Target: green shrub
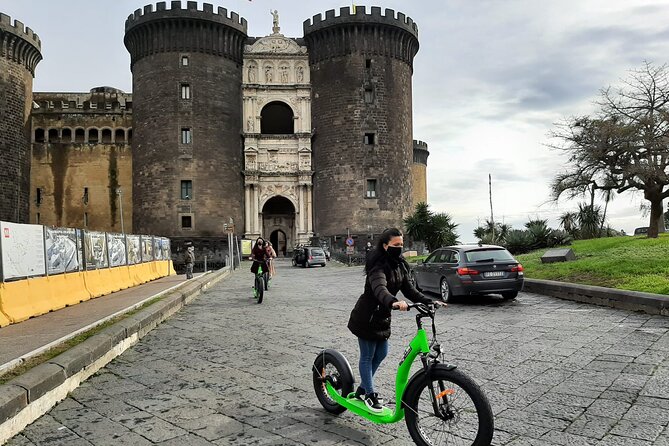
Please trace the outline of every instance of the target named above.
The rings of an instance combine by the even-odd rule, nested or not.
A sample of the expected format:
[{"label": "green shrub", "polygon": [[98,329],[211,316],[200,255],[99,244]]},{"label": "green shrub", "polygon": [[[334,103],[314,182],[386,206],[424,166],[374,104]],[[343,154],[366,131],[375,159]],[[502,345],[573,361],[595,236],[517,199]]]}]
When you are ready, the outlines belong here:
[{"label": "green shrub", "polygon": [[505,247],[513,254],[519,254],[527,252],[532,249],[532,240],[530,235],[528,231],[522,230],[512,230],[507,233]]}]

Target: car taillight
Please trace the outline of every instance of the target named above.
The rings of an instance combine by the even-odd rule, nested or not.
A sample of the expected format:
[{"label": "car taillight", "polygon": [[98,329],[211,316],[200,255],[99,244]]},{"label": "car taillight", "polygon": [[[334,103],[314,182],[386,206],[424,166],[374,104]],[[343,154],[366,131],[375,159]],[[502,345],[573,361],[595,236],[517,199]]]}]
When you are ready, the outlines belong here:
[{"label": "car taillight", "polygon": [[457,269],[457,274],[462,276],[463,275],[476,275],[480,274],[480,272],[474,269],[464,267]]},{"label": "car taillight", "polygon": [[524,270],[524,266],[523,268],[522,264],[518,264],[518,265],[511,268],[511,272],[523,272]]}]

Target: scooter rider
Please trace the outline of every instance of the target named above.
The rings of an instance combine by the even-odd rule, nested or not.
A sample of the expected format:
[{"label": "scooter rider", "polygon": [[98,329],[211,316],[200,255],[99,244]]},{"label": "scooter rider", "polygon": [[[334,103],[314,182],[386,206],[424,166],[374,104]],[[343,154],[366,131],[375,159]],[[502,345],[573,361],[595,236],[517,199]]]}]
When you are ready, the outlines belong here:
[{"label": "scooter rider", "polygon": [[381,234],[376,246],[368,255],[364,270],[366,277],[364,292],[360,297],[350,315],[348,327],[351,332],[358,337],[360,352],[359,370],[361,378],[361,383],[354,396],[364,401],[369,410],[376,413],[382,412],[383,407],[374,388],[373,378],[381,363],[388,353],[388,339],[391,334],[391,309],[408,310],[408,304],[403,300],[399,300],[395,295],[400,291],[407,298],[414,302],[429,303],[434,302],[416,290],[409,279],[409,265],[401,255],[403,246],[403,235],[397,228],[388,228]]}]

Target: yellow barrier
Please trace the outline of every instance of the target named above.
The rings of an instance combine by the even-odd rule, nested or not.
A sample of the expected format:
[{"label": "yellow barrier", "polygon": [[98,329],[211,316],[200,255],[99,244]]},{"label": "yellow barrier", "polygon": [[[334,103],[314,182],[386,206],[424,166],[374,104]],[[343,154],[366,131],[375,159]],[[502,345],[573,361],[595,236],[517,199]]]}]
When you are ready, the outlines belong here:
[{"label": "yellow barrier", "polygon": [[102,296],[123,289],[139,285],[161,277],[176,274],[171,261],[156,261],[142,264],[63,274],[44,277],[30,278],[12,282],[0,283],[0,327],[23,321],[30,318],[93,298]]}]

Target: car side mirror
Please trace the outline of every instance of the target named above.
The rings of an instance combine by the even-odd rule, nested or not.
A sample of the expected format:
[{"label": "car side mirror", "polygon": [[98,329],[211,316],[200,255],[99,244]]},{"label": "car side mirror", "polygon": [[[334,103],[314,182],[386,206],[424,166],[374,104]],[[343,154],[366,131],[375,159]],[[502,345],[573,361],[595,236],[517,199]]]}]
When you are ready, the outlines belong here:
[{"label": "car side mirror", "polygon": [[417,265],[421,265],[423,264],[423,260],[417,260]]}]

